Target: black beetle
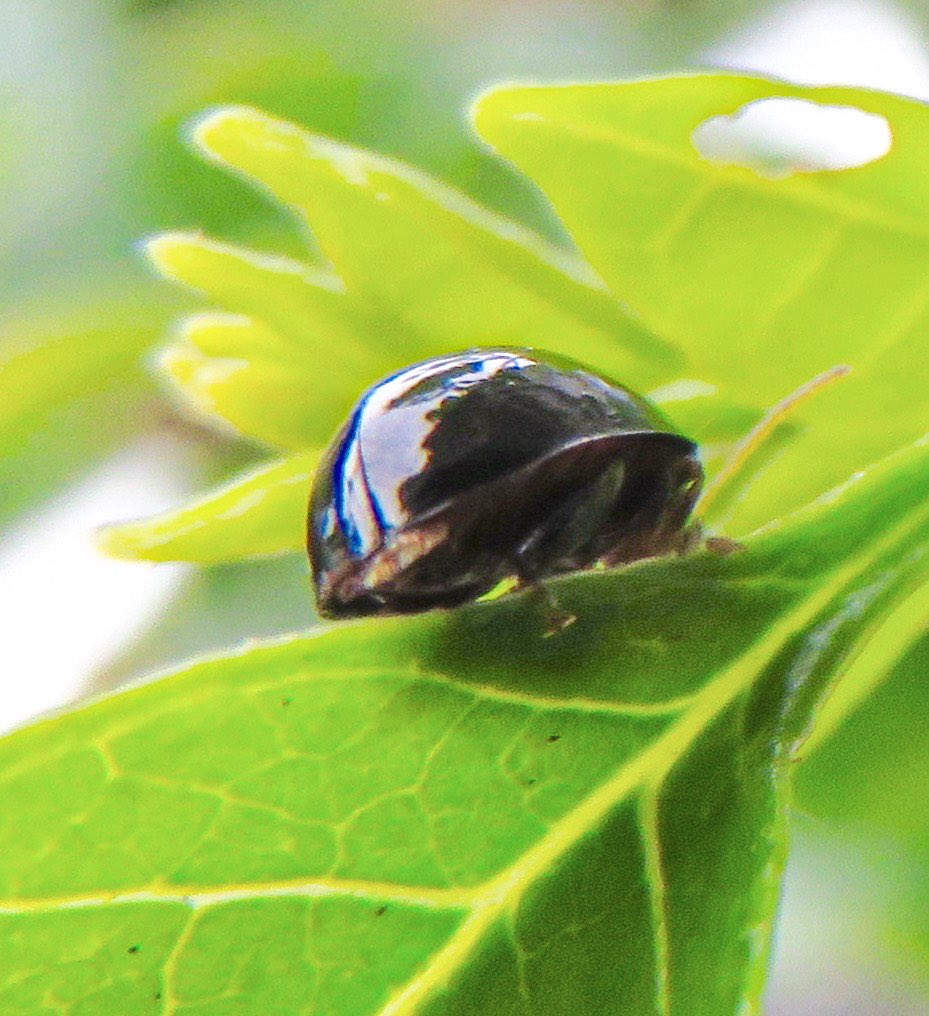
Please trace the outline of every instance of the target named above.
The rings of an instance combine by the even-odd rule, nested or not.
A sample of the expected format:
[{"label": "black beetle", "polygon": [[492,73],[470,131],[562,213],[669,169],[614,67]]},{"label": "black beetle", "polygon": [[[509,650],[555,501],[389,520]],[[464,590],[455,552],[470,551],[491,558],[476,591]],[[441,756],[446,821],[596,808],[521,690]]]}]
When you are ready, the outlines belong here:
[{"label": "black beetle", "polygon": [[680,434],[648,400],[572,361],[526,349],[500,347],[475,350],[434,358],[403,369],[375,384],[362,396],[323,457],[312,494],[308,523],[308,543],[319,613],[332,618],[413,612],[458,605],[482,596],[508,576],[530,585],[554,574],[685,551],[695,540],[695,525],[686,524],[704,480],[695,444]]}]

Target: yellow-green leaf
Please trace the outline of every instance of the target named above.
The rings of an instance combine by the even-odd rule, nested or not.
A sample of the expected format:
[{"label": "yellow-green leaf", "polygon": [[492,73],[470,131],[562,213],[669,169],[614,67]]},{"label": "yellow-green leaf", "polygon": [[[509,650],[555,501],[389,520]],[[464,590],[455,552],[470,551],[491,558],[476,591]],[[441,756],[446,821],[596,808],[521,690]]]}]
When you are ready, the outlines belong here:
[{"label": "yellow-green leaf", "polygon": [[303,546],[309,492],[317,461],[317,453],[300,453],[250,472],[182,508],[146,520],[109,527],[100,534],[101,548],[114,556],[155,561],[185,561],[203,564],[213,564],[298,550]]},{"label": "yellow-green leaf", "polygon": [[[804,417],[807,432],[757,477],[750,498],[738,503],[728,525],[735,534],[781,514],[922,432],[929,371],[925,338],[929,323],[929,196],[924,169],[929,158],[929,109],[920,102],[862,89],[804,87],[761,78],[726,74],[698,74],[614,84],[499,88],[481,97],[474,110],[479,133],[539,184],[592,264],[647,325],[681,349],[689,375],[716,384],[733,400],[764,408],[819,372],[841,362],[853,366],[852,376],[822,393]],[[741,165],[721,165],[699,155],[692,134],[702,122],[771,96],[860,109],[887,119],[894,139],[888,155],[860,168],[770,178]]]},{"label": "yellow-green leaf", "polygon": [[[633,374],[641,386],[676,379],[677,357],[672,348],[635,323],[584,263],[402,164],[317,137],[250,109],[225,109],[201,121],[194,135],[203,152],[257,183],[304,215],[335,270],[233,248],[192,235],[169,234],[150,241],[149,255],[162,273],[206,294],[218,307],[249,319],[247,327],[277,337],[253,353],[256,395],[249,406],[249,365],[239,371],[222,362],[214,372],[205,359],[190,370],[171,355],[172,375],[202,403],[206,388],[209,405],[249,435],[290,446],[318,441],[320,430],[331,431],[350,404],[346,384],[354,394],[390,370],[450,349],[499,344],[538,346],[596,362],[621,377]],[[292,434],[261,425],[264,397],[280,381],[277,365],[297,376],[311,372],[316,381],[299,400],[306,411],[302,429]],[[230,335],[230,348],[198,346],[203,357],[231,358],[239,336]],[[219,393],[233,377],[235,392],[226,397]]]}]

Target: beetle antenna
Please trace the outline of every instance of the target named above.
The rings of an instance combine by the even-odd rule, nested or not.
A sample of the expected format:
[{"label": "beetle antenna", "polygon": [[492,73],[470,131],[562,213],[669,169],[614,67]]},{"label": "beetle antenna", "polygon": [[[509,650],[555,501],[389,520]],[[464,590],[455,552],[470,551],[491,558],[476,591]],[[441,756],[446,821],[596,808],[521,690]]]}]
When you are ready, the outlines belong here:
[{"label": "beetle antenna", "polygon": [[697,506],[700,515],[705,518],[730,501],[740,487],[740,478],[748,463],[759,456],[769,445],[774,435],[785,421],[800,405],[834,381],[849,374],[852,368],[847,365],[836,365],[810,379],[771,407],[741,441],[735,446],[726,462],[705,488]]}]

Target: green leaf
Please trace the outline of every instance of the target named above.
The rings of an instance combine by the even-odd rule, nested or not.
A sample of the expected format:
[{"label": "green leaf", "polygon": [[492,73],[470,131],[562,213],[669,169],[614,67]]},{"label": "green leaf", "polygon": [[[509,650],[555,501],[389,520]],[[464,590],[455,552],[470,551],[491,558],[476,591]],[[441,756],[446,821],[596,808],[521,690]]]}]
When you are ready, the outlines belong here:
[{"label": "green leaf", "polygon": [[326,414],[320,414],[320,403],[346,411],[351,404],[353,371],[312,374],[271,329],[245,317],[215,313],[195,315],[181,323],[178,340],[163,351],[158,365],[175,383],[197,413],[232,424],[235,429],[277,447],[301,449],[330,437],[333,429]]},{"label": "green leaf", "polygon": [[[929,112],[923,103],[861,89],[804,87],[747,76],[700,74],[616,84],[552,87],[505,87],[486,94],[476,104],[475,120],[479,133],[539,184],[596,270],[645,323],[685,353],[685,374],[718,385],[732,400],[764,408],[822,370],[841,362],[853,365],[853,375],[817,397],[813,411],[804,412],[805,433],[756,478],[751,497],[741,501],[730,518],[730,532],[743,532],[792,508],[921,433],[924,423],[912,406],[922,404],[929,377],[924,338],[929,312],[929,184],[924,170],[929,156]],[[746,104],[774,96],[856,108],[887,118],[894,141],[888,156],[860,168],[771,179],[742,166],[716,164],[700,156],[691,140],[694,130],[709,117],[734,113]]]},{"label": "green leaf", "polygon": [[[191,236],[171,234],[151,240],[148,252],[161,273],[205,293],[217,306],[248,318],[239,327],[260,330],[265,339],[238,371],[221,362],[211,376],[208,359],[236,357],[237,337],[210,352],[188,334],[177,370],[173,353],[168,362],[173,377],[248,434],[290,447],[318,442],[321,430],[332,431],[360,389],[388,371],[453,348],[499,344],[538,346],[593,361],[622,377],[634,375],[641,386],[676,379],[677,356],[671,348],[634,322],[583,263],[407,166],[306,133],[251,109],[229,108],[210,115],[195,130],[196,141],[205,154],[265,188],[305,218],[336,271],[241,250]],[[301,429],[295,432],[261,425],[265,392],[285,388],[288,374],[297,383],[303,373],[313,377],[296,402],[306,410]],[[190,344],[202,355],[191,364]],[[249,406],[247,397],[254,377],[255,394]]]},{"label": "green leaf", "polygon": [[148,241],[147,254],[162,273],[206,294],[218,306],[233,313],[196,315],[183,325],[176,343],[165,352],[161,365],[199,410],[224,417],[238,429],[269,444],[294,448],[310,446],[329,436],[357,394],[358,375],[385,368],[388,362],[356,335],[355,310],[340,281],[330,273],[289,259],[261,254],[183,234],[167,234]]},{"label": "green leaf", "polygon": [[401,163],[312,134],[248,108],[231,107],[215,111],[200,122],[193,135],[204,154],[266,188],[277,199],[300,212],[348,289],[366,303],[381,307],[400,331],[423,336],[433,349],[435,344],[531,344],[583,358],[591,353],[623,372],[634,365],[645,372],[677,362],[675,350],[631,321],[583,261],[552,246],[511,221],[486,211],[458,192]]},{"label": "green leaf", "polygon": [[[895,654],[886,647],[876,668],[859,667],[840,684],[804,752],[804,764],[798,769],[795,793],[797,807],[812,820],[800,826],[807,849],[826,870],[838,854],[862,870],[836,902],[840,920],[853,920],[858,932],[846,948],[856,950],[851,960],[870,975],[912,985],[926,1002],[929,998],[929,836],[929,736],[925,721],[929,704],[929,685],[926,680],[929,639],[924,631],[886,674]],[[872,890],[860,892],[861,878]],[[820,869],[812,869],[810,876],[820,878]]]},{"label": "green leaf", "polygon": [[104,551],[118,557],[143,559],[153,561],[187,561],[202,564],[215,564],[297,550],[303,547],[309,492],[318,457],[315,453],[302,453],[252,471],[185,507],[142,521],[109,527],[102,532],[99,542]]},{"label": "green leaf", "polygon": [[0,1009],[37,1012],[48,996],[89,1016],[129,1004],[180,1013],[566,1013],[615,1011],[699,1016],[757,1010],[784,851],[783,814],[789,761],[835,676],[871,650],[871,638],[899,602],[929,601],[929,443],[923,440],[725,557],[702,555],[565,578],[551,587],[575,623],[549,636],[545,601],[529,593],[452,612],[350,625],[208,662],[18,732],[0,743],[4,806],[0,835],[0,918],[9,947],[0,954]]},{"label": "green leaf", "polygon": [[112,280],[117,289],[99,300],[78,302],[72,294],[61,307],[47,301],[38,316],[34,307],[10,307],[0,337],[0,487],[0,519],[6,520],[30,506],[119,445],[140,424],[138,404],[153,395],[139,367],[140,357],[156,341],[166,322],[164,307],[152,294],[140,294],[136,283],[124,278]]}]

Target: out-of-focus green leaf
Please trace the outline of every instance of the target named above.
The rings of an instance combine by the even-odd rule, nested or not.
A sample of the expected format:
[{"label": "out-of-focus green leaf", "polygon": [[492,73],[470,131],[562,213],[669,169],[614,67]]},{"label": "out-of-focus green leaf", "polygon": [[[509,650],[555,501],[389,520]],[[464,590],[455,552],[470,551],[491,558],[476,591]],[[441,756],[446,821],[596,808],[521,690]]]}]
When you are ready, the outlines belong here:
[{"label": "out-of-focus green leaf", "polygon": [[139,366],[145,350],[154,345],[169,319],[156,294],[146,299],[129,279],[124,286],[107,294],[101,302],[51,297],[41,311],[22,305],[10,307],[0,338],[0,521],[7,522],[77,477],[93,463],[117,448],[130,434],[151,425],[152,407],[159,403],[156,390]]},{"label": "out-of-focus green leaf", "polygon": [[250,472],[183,508],[146,520],[106,528],[99,539],[103,550],[115,556],[160,561],[180,560],[204,564],[223,563],[249,557],[261,557],[298,549],[303,545],[309,491],[318,456],[314,453],[302,453]]},{"label": "out-of-focus green leaf", "polygon": [[250,109],[226,108],[206,117],[196,129],[193,137],[206,155],[267,188],[273,196],[302,213],[325,255],[351,291],[368,303],[380,306],[415,334],[425,334],[431,343],[535,345],[584,359],[595,353],[605,370],[638,371],[642,385],[678,359],[672,348],[632,322],[582,261],[553,247],[526,230],[477,206],[464,196],[408,166],[304,131]]},{"label": "out-of-focus green leaf", "polygon": [[156,299],[141,301],[137,292],[120,296],[115,294],[106,302],[55,313],[46,311],[40,319],[23,311],[11,314],[0,341],[0,454],[7,455],[18,449],[33,432],[41,428],[57,408],[72,400],[104,391],[137,375],[139,356],[156,341],[167,320],[164,308]]},{"label": "out-of-focus green leaf", "polygon": [[47,996],[92,1016],[130,1005],[177,1013],[381,1013],[584,1012],[669,1013],[709,1016],[757,1010],[784,851],[783,813],[789,761],[834,676],[871,650],[871,638],[899,602],[929,594],[928,442],[923,440],[753,540],[743,554],[656,561],[628,569],[569,577],[552,585],[574,623],[549,637],[546,604],[529,593],[449,613],[339,626],[319,635],[208,662],[21,731],[0,743],[0,918],[9,947],[0,954],[0,1003],[8,1012],[36,1011]]},{"label": "out-of-focus green leaf", "polygon": [[279,447],[305,448],[329,437],[358,394],[359,378],[376,377],[392,363],[389,346],[380,351],[362,330],[359,307],[332,273],[278,257],[270,257],[186,235],[168,234],[148,243],[148,253],[161,272],[207,294],[216,305],[234,313],[196,315],[181,327],[177,342],[167,349],[161,361],[167,373],[199,410],[222,417],[246,434]]},{"label": "out-of-focus green leaf", "polygon": [[[756,478],[751,497],[736,505],[729,524],[735,534],[782,513],[922,432],[929,366],[925,352],[929,318],[929,212],[929,110],[921,103],[886,94],[846,88],[808,88],[754,77],[702,74],[608,85],[500,88],[478,100],[474,118],[481,135],[539,183],[595,268],[646,324],[685,352],[687,374],[718,385],[728,397],[761,408],[834,363],[851,363],[854,374],[817,397],[814,413],[803,414],[807,432]],[[890,153],[867,166],[839,172],[799,173],[781,180],[763,177],[747,167],[717,164],[701,157],[691,140],[694,130],[709,117],[731,114],[750,102],[772,97],[801,99],[829,105],[850,106],[887,118],[894,138]]]},{"label": "out-of-focus green leaf", "polygon": [[[924,634],[897,663],[890,677],[879,683],[861,704],[848,700],[840,704],[843,710],[819,737],[805,749],[806,762],[798,774],[798,804],[821,818],[869,833],[881,832],[923,842],[929,849],[929,765],[914,765],[911,760],[929,758],[929,729],[924,722],[929,701],[929,682],[925,681],[929,656],[929,638]],[[901,809],[899,801],[906,800],[911,806]]]},{"label": "out-of-focus green leaf", "polygon": [[863,668],[856,682],[843,681],[835,698],[824,712],[824,723],[804,753],[804,761],[797,774],[796,805],[815,821],[804,822],[804,839],[821,854],[820,864],[839,851],[858,860],[861,876],[882,891],[863,894],[848,886],[856,910],[858,953],[853,959],[872,973],[900,979],[919,988],[929,1000],[929,790],[929,730],[925,721],[929,707],[929,638],[924,632],[886,677],[884,673],[893,658],[885,649],[877,674]]}]

